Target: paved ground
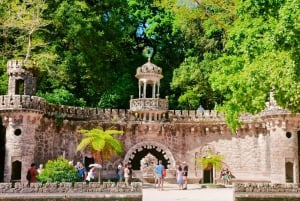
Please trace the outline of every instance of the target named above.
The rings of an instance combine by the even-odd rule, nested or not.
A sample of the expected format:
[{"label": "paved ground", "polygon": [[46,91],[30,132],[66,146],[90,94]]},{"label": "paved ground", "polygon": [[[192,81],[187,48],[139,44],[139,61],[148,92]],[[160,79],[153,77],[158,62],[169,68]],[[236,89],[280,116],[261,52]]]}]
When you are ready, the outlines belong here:
[{"label": "paved ground", "polygon": [[144,184],[143,193],[143,201],[233,201],[233,189],[231,188],[203,188],[198,184],[192,184],[188,185],[188,189],[186,190],[178,190],[178,186],[175,184],[165,184],[164,189],[163,191],[158,191],[157,189],[153,188],[153,184]]}]

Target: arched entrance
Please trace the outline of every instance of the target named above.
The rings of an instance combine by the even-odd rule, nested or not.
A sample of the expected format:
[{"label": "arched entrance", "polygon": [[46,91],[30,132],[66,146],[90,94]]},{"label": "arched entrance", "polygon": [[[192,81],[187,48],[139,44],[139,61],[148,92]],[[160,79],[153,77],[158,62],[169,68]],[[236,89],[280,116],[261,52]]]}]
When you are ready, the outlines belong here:
[{"label": "arched entrance", "polygon": [[[6,131],[5,127],[4,127],[1,122],[0,129],[0,182],[4,182],[4,173],[5,157],[5,152],[6,136]],[[0,120],[2,120],[1,118]]]},{"label": "arched entrance", "polygon": [[169,149],[164,145],[156,142],[150,141],[146,141],[137,144],[129,149],[125,156],[124,160],[124,164],[130,162],[132,165],[132,169],[135,170],[140,170],[140,165],[141,159],[145,157],[147,154],[151,154],[157,158],[158,160],[162,160],[164,166],[170,169],[171,168],[175,168],[175,161],[173,156]]}]

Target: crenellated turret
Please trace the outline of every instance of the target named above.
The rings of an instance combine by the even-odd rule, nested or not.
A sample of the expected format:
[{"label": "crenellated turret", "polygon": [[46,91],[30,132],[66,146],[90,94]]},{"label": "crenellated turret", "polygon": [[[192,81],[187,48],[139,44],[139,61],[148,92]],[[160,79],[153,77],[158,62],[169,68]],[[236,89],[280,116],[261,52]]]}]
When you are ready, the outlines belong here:
[{"label": "crenellated turret", "polygon": [[33,62],[25,62],[21,60],[11,60],[7,62],[7,70],[9,78],[8,89],[8,95],[34,95],[36,91],[36,79],[31,71],[27,70],[28,69],[36,70],[36,64]]}]

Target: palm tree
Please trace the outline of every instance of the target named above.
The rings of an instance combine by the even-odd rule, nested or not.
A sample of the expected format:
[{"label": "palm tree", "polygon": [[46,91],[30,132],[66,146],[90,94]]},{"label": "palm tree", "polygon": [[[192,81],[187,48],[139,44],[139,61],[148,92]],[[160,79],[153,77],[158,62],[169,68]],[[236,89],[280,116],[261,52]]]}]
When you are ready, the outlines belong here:
[{"label": "palm tree", "polygon": [[[77,131],[80,133],[84,135],[85,136],[78,145],[77,148],[78,151],[82,151],[86,149],[90,149],[91,152],[95,161],[95,163],[102,164],[102,168],[103,166],[103,161],[108,159],[114,155],[118,155],[122,153],[123,151],[123,144],[113,135],[119,134],[123,135],[123,131],[117,130],[105,130],[104,132],[103,128],[93,128],[95,129],[88,130],[82,129]],[[99,183],[100,181],[100,173],[99,175]]]},{"label": "palm tree", "polygon": [[205,156],[197,158],[196,159],[197,164],[201,166],[204,170],[205,169],[209,167],[215,167],[215,170],[220,170],[222,168],[223,158],[225,158],[221,155],[217,154],[210,150],[206,153],[206,155]]}]

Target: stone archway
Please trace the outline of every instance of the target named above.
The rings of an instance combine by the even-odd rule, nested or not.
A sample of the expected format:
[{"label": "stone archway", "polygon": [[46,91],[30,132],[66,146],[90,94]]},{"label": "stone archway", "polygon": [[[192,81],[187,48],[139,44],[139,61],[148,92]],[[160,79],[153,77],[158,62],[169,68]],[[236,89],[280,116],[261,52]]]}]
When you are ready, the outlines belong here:
[{"label": "stone archway", "polygon": [[138,170],[139,169],[140,159],[144,156],[145,156],[149,153],[156,156],[159,160],[162,160],[164,165],[169,169],[174,169],[176,164],[173,155],[169,149],[164,145],[160,143],[152,141],[145,141],[135,145],[128,150],[126,154],[123,162],[125,164],[129,162],[132,164],[134,170]]}]

